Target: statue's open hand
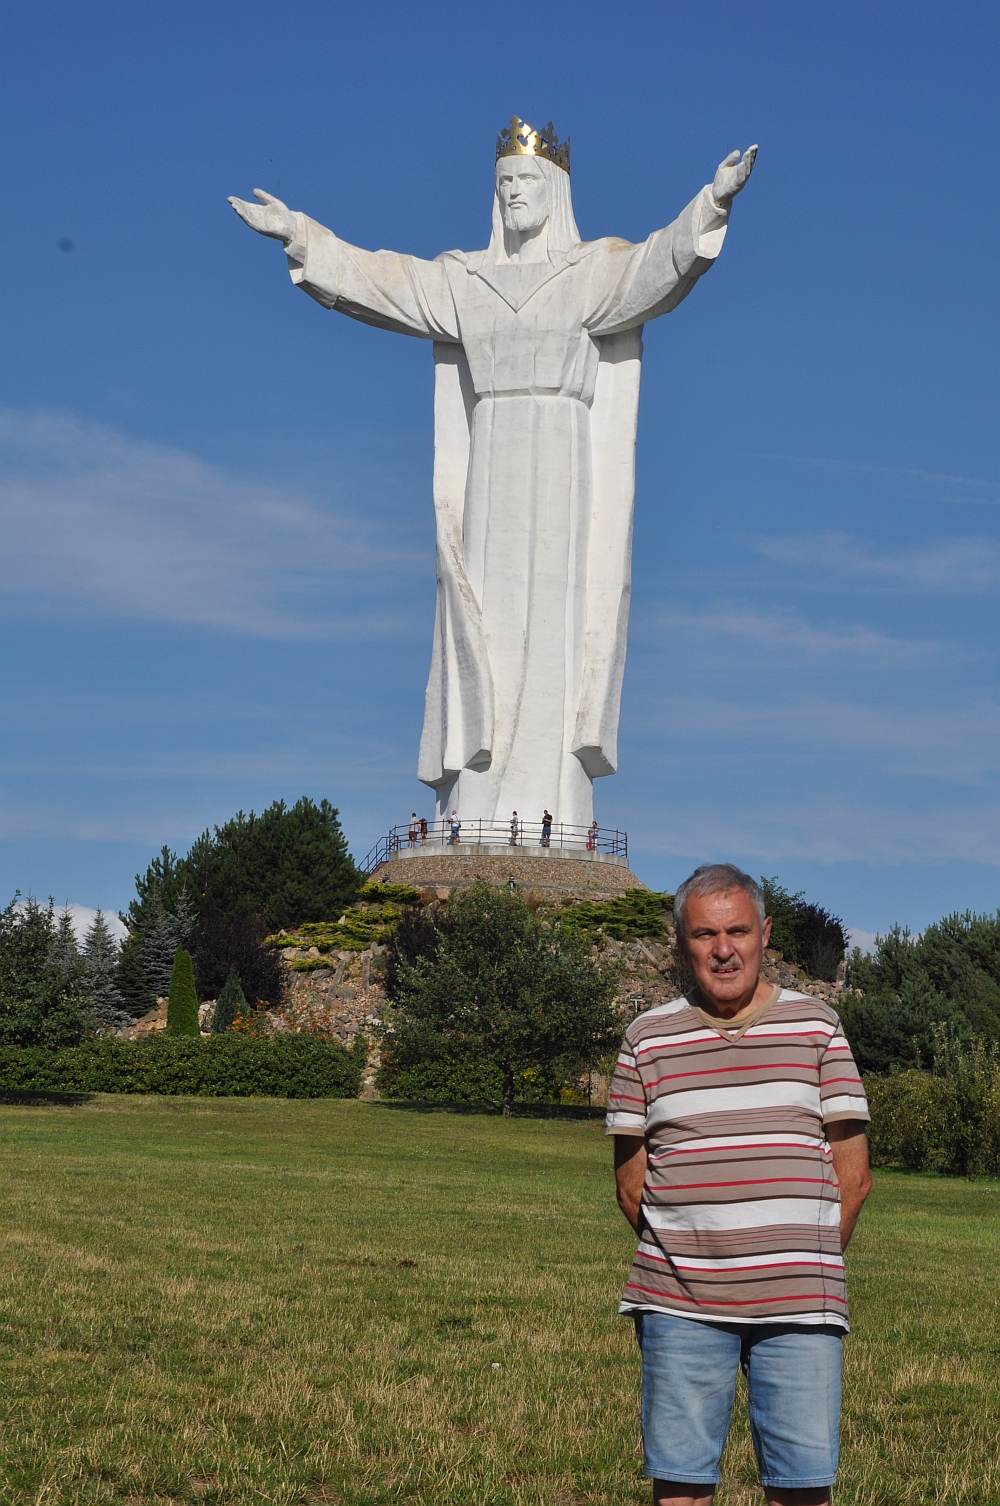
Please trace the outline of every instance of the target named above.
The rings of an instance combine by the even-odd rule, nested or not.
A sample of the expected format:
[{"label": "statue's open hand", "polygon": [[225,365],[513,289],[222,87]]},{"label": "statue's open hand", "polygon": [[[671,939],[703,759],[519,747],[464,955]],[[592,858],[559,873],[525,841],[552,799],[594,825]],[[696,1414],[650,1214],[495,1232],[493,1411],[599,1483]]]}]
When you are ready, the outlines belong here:
[{"label": "statue's open hand", "polygon": [[735,196],[743,189],[751,174],[758,148],[755,143],[741,157],[738,151],[731,152],[718,167],[712,186],[712,196],[720,206],[727,207]]},{"label": "statue's open hand", "polygon": [[254,197],[261,202],[257,205],[230,195],[228,201],[239,216],[253,229],[259,233],[288,243],[294,238],[295,228],[294,215],[282,201],[260,189],[253,189]]}]

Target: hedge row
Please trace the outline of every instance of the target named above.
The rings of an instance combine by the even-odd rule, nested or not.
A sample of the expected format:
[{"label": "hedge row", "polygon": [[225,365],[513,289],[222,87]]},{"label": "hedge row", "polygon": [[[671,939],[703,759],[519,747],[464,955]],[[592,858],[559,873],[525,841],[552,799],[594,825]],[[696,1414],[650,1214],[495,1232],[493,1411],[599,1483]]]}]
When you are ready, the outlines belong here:
[{"label": "hedge row", "polygon": [[[400,1068],[384,1060],[378,1076],[378,1087],[383,1097],[396,1101],[409,1101],[423,1103],[443,1103],[498,1104],[502,1101],[503,1078],[500,1068],[487,1061],[431,1061]],[[515,1102],[540,1104],[560,1097],[536,1069],[529,1069],[515,1076]]]},{"label": "hedge row", "polygon": [[361,1089],[366,1047],[352,1053],[339,1044],[306,1034],[289,1033],[266,1037],[226,1034],[198,1039],[162,1034],[132,1041],[106,1037],[63,1049],[0,1047],[0,1093],[41,1092],[86,1092],[224,1096],[261,1096],[295,1098],[356,1098]]},{"label": "hedge row", "polygon": [[872,1120],[868,1131],[872,1165],[964,1175],[980,1173],[1000,1176],[1000,1088],[984,1083],[982,1092],[970,1094],[963,1083],[922,1071],[912,1070],[885,1077],[866,1077],[865,1084]]}]

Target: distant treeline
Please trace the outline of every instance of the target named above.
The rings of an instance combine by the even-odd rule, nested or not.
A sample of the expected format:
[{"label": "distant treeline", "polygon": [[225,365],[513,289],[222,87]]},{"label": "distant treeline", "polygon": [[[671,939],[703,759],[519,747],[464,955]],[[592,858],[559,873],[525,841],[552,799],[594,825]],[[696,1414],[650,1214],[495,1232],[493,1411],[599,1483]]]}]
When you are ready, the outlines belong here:
[{"label": "distant treeline", "polygon": [[362,877],[350,856],[337,811],[329,802],[303,798],[290,807],[279,800],[260,815],[239,813],[222,826],[202,834],[182,858],[166,847],[136,879],[136,895],[121,918],[128,931],[123,943],[116,939],[100,911],[80,946],[68,913],[17,895],[0,915],[0,1046],[72,1046],[91,1034],[119,1030],[147,1012],[168,990],[178,946],[191,952],[199,999],[217,999],[233,969],[251,1006],[280,1004],[286,982],[279,953],[262,945],[267,934],[281,927],[338,916],[357,894]]}]

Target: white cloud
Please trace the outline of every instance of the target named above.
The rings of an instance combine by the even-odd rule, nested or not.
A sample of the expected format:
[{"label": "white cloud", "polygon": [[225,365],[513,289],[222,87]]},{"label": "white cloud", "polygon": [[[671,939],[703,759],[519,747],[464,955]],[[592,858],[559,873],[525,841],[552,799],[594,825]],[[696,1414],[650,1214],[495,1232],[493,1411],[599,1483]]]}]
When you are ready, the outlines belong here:
[{"label": "white cloud", "polygon": [[[78,941],[82,941],[93,922],[98,910],[77,904],[72,903],[64,907],[59,907],[60,911],[65,907],[70,913],[74,931]],[[104,917],[110,931],[118,939],[124,938],[128,931],[115,912],[103,910]]]},{"label": "white cloud", "polygon": [[886,666],[904,666],[926,661],[940,652],[940,646],[932,641],[899,639],[863,626],[815,627],[794,611],[767,613],[736,607],[696,612],[673,609],[646,612],[637,625],[637,636],[643,641],[684,639],[688,661],[723,652],[730,659],[734,648],[721,646],[726,640],[744,651],[742,656],[762,666],[767,661],[784,665],[830,662],[840,666],[861,662]]},{"label": "white cloud", "polygon": [[1000,543],[974,534],[960,539],[944,539],[927,546],[890,553],[877,553],[856,537],[839,531],[784,537],[758,538],[751,546],[769,561],[799,571],[807,570],[813,578],[819,572],[845,578],[856,585],[865,584],[922,594],[970,595],[990,590],[1000,581]]},{"label": "white cloud", "polygon": [[856,947],[860,949],[863,954],[868,955],[873,954],[876,948],[877,934],[854,927],[849,927],[847,931],[848,944],[850,951]]},{"label": "white cloud", "polygon": [[845,476],[864,477],[866,488],[881,487],[913,501],[994,506],[1000,504],[1000,487],[996,482],[981,478],[931,472],[917,468],[858,463],[840,460],[798,456],[769,455],[758,457]]},{"label": "white cloud", "polygon": [[765,871],[774,871],[768,866],[797,861],[886,865],[964,861],[996,867],[1000,864],[1000,804],[994,798],[964,807],[942,807],[931,812],[918,806],[890,810],[876,799],[850,798],[805,801],[782,797],[780,786],[764,789],[762,803],[719,810],[708,803],[643,808],[642,839],[630,843],[637,851],[692,855],[735,854],[743,864],[760,863]]},{"label": "white cloud", "polygon": [[0,410],[0,589],[38,603],[79,608],[124,617],[198,623],[244,633],[283,638],[329,638],[400,629],[401,613],[391,605],[400,577],[418,560],[424,569],[423,553],[358,506],[355,515],[296,490],[254,483],[178,449],[135,440],[66,415]]},{"label": "white cloud", "polygon": [[[97,914],[97,909],[74,903],[69,903],[56,907],[56,920],[65,911],[69,912],[74,933],[78,942],[82,942]],[[123,939],[127,934],[127,929],[116,912],[102,909],[102,913],[109,930],[116,939]],[[26,903],[23,899],[14,909],[23,909]]]}]

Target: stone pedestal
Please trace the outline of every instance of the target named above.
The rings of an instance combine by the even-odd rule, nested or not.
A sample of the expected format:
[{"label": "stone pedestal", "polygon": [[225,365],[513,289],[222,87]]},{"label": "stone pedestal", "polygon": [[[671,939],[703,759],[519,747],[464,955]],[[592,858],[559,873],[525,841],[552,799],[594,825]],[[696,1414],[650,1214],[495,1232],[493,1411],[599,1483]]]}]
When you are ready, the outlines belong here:
[{"label": "stone pedestal", "polygon": [[568,898],[599,901],[612,899],[633,888],[648,888],[629,869],[626,857],[574,849],[460,843],[401,849],[382,862],[370,875],[371,881],[407,884],[425,890],[450,890],[467,887],[479,879],[496,886],[507,886],[512,878],[519,893],[526,897],[557,904]]}]

